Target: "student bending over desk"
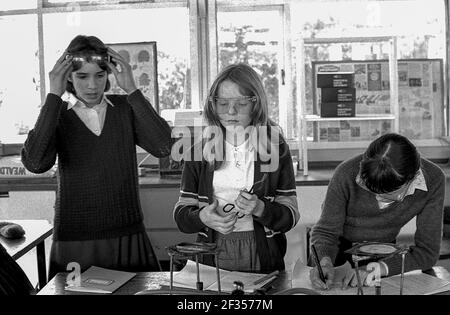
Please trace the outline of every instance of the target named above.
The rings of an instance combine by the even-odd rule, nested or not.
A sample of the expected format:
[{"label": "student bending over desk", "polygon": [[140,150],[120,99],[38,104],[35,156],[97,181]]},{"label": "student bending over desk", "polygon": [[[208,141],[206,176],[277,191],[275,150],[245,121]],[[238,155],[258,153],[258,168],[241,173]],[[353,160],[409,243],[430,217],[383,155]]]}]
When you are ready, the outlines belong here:
[{"label": "student bending over desk", "polygon": [[[394,243],[402,227],[416,216],[415,243],[406,255],[405,264],[405,272],[417,269],[426,270],[432,268],[438,259],[442,234],[443,208],[445,189],[445,178],[441,169],[431,162],[421,157],[412,143],[405,137],[395,134],[386,134],[373,141],[364,153],[342,163],[337,167],[328,187],[320,219],[312,229],[311,242],[317,250],[319,260],[328,285],[334,282],[335,266],[341,266],[347,261],[351,262],[351,256],[343,252],[354,244],[365,241]],[[401,255],[396,255],[381,261],[381,276],[390,276],[401,273]],[[310,276],[313,286],[323,289],[328,287],[321,281],[317,268],[312,269]],[[352,269],[342,281],[344,286],[357,286],[357,277]],[[368,271],[361,271],[363,284]]]},{"label": "student bending over desk", "polygon": [[[184,166],[181,187],[181,195],[174,209],[174,217],[180,230],[186,233],[198,233],[198,242],[215,242],[221,251],[218,258],[220,268],[236,271],[259,272],[270,272],[276,270],[284,270],[284,257],[287,245],[285,233],[295,226],[299,218],[293,165],[288,146],[279,133],[279,128],[268,119],[267,98],[260,78],[252,68],[244,64],[230,65],[220,73],[212,85],[204,111],[208,126],[217,132],[214,138],[217,151],[213,154],[206,153],[201,161],[187,161]],[[270,152],[262,148],[269,145],[272,149],[269,161],[261,156]],[[255,132],[261,140],[266,132],[268,142],[256,143]],[[203,263],[213,265],[211,257],[205,256]],[[223,150],[224,156],[219,155],[219,150]]]}]

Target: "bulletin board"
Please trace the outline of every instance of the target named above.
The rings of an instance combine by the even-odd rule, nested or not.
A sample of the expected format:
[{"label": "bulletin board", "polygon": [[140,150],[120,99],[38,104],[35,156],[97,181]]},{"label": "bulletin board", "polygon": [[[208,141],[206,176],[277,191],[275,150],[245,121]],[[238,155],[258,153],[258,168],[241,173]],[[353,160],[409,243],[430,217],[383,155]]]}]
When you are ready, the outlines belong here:
[{"label": "bulletin board", "polygon": [[[122,43],[108,44],[106,45],[118,53],[131,65],[134,79],[138,88],[142,91],[144,95],[150,102],[155,109],[159,112],[158,84],[157,59],[157,44],[154,42]],[[124,94],[124,91],[118,86],[114,76],[110,76],[111,88],[107,94]]]},{"label": "bulletin board", "polygon": [[[398,67],[399,85],[398,89],[399,97],[399,133],[412,139],[430,139],[442,136],[444,128],[444,116],[443,59],[398,59]],[[377,115],[390,114],[390,97],[389,60],[350,61],[329,61],[312,62],[312,70],[314,115],[319,112],[318,90],[316,86],[317,73],[330,72],[354,72],[356,95],[356,115]],[[315,141],[361,141],[372,140],[382,134],[393,131],[392,121],[386,120],[360,121],[343,120],[330,122],[318,122],[318,129],[314,136]]]}]

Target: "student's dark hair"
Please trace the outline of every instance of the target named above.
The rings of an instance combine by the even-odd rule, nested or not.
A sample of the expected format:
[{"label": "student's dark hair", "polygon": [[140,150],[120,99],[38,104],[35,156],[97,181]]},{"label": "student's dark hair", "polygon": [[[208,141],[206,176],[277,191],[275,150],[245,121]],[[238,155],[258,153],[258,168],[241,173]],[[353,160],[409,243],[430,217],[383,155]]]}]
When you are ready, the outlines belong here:
[{"label": "student's dark hair", "polygon": [[401,135],[393,133],[389,133],[378,138],[371,143],[363,155],[360,167],[360,175],[366,186],[370,190],[375,193],[388,193],[394,191],[413,179],[420,167],[420,156],[415,146],[405,137]]},{"label": "student's dark hair", "polygon": [[[88,60],[92,55],[108,56],[108,51],[107,47],[98,37],[93,36],[78,35],[72,40],[66,50],[68,54],[80,57],[84,57]],[[73,85],[71,81],[67,81],[66,90],[71,93],[77,95]],[[111,72],[106,63],[97,63],[101,69],[105,71],[109,74]],[[79,70],[82,64],[74,64],[73,72]],[[108,78],[105,88],[105,92],[110,89],[110,82]]]}]

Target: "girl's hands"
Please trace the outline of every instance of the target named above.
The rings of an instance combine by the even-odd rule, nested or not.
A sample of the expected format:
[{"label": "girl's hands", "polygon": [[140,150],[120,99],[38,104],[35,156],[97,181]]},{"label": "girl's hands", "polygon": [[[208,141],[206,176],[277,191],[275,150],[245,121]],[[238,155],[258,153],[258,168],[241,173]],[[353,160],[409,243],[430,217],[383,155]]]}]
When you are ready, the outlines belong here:
[{"label": "girl's hands", "polygon": [[258,217],[261,217],[263,213],[265,207],[264,202],[259,199],[256,194],[251,194],[245,189],[240,191],[240,193],[235,201],[235,204],[238,208],[240,214],[250,215],[254,215]]},{"label": "girl's hands", "polygon": [[115,77],[119,86],[128,94],[130,94],[136,90],[137,88],[132,74],[132,70],[130,64],[119,54],[110,48],[108,48],[108,53],[112,58],[112,60],[116,62],[120,67],[120,71],[116,66],[109,62],[107,64],[110,70],[111,70]]},{"label": "girl's hands", "polygon": [[222,234],[228,234],[232,232],[235,224],[237,220],[237,215],[234,214],[223,217],[219,215],[216,211],[218,205],[218,201],[215,199],[213,203],[205,207],[200,211],[199,215],[200,219],[204,224],[210,228],[219,232]]},{"label": "girl's hands", "polygon": [[73,69],[72,65],[72,61],[73,57],[67,54],[66,50],[61,57],[57,61],[53,68],[49,73],[50,87],[50,93],[54,94],[60,97],[66,90],[67,81]]}]

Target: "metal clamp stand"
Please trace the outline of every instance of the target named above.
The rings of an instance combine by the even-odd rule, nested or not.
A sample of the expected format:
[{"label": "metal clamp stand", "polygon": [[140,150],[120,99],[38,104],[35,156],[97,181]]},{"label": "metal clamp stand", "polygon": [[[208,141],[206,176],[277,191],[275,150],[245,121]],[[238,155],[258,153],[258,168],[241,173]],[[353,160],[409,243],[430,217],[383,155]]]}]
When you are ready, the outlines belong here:
[{"label": "metal clamp stand", "polygon": [[[385,259],[393,256],[399,254],[402,256],[402,269],[401,273],[400,294],[401,296],[403,293],[404,272],[405,256],[409,249],[408,247],[401,247],[397,245],[388,243],[368,242],[364,242],[356,245],[351,248],[345,252],[352,255],[352,260],[354,264],[357,280],[358,288],[357,295],[364,295],[363,288],[363,284],[360,277],[359,272],[359,262],[363,260],[373,259],[376,260]],[[390,246],[394,249],[389,253],[373,252],[364,250],[364,246]],[[375,284],[375,289],[376,295],[381,295],[381,279]]]},{"label": "metal clamp stand", "polygon": [[203,291],[203,283],[200,278],[199,255],[213,255],[216,267],[217,280],[218,288],[218,294],[221,294],[221,288],[219,267],[218,260],[218,250],[215,243],[182,243],[177,245],[171,246],[166,248],[170,259],[170,293],[172,296],[173,288],[173,269],[174,257],[179,257],[186,260],[191,258],[195,258],[197,273],[197,278],[196,287],[199,292]]},{"label": "metal clamp stand", "polygon": [[404,279],[405,260],[405,257],[409,250],[409,247],[405,246],[400,252],[399,254],[400,254],[402,258],[401,271],[400,288],[400,295],[403,295]]},{"label": "metal clamp stand", "polygon": [[363,256],[352,255],[352,259],[354,263],[357,280],[357,295],[364,295],[363,286],[359,272],[359,261],[362,261],[370,258],[371,257]]}]

